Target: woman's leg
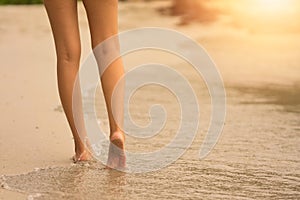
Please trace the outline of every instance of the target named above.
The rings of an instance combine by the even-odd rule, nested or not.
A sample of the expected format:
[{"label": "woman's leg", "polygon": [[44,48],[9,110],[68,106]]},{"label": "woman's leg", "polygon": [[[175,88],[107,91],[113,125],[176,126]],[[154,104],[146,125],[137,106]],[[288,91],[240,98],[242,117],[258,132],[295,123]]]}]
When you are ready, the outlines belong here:
[{"label": "woman's leg", "polygon": [[[112,108],[112,98],[115,87],[123,75],[124,71],[123,64],[121,58],[118,58],[106,68],[103,74],[101,74],[101,81],[106,103],[108,113],[110,128],[110,140],[113,145],[110,146],[108,161],[108,167],[116,168],[125,166],[124,142],[125,138],[122,131],[123,115],[123,81],[119,84],[118,93],[114,98],[114,103]],[[101,67],[101,63],[106,62],[105,53],[100,55],[95,47],[106,39],[118,33],[118,0],[103,0],[99,1],[95,0],[83,0],[84,5],[87,13],[91,34],[92,46],[99,67]],[[109,43],[108,47],[104,47],[103,52],[112,51],[116,50],[115,45],[112,49]],[[107,54],[114,54],[117,52],[108,52]],[[118,123],[116,122],[116,118],[118,118]],[[100,69],[101,72],[104,69]],[[113,113],[113,108],[114,110],[114,116]],[[114,148],[116,146],[119,148]]]},{"label": "woman's leg", "polygon": [[[75,148],[75,152],[74,161],[82,160],[86,160],[90,158],[90,154],[87,150],[85,145],[80,138],[79,134],[83,134],[80,137],[84,137],[86,134],[82,112],[82,107],[80,89],[78,83],[74,93],[74,107],[77,111],[72,110],[72,102],[74,81],[76,80],[76,76],[79,68],[81,50],[80,43],[80,38],[78,25],[77,4],[77,0],[44,0],[44,4],[49,18],[54,38],[57,57],[57,71],[59,95],[69,124],[74,138]],[[72,114],[76,112],[74,116]],[[74,126],[76,121],[76,127]]]}]

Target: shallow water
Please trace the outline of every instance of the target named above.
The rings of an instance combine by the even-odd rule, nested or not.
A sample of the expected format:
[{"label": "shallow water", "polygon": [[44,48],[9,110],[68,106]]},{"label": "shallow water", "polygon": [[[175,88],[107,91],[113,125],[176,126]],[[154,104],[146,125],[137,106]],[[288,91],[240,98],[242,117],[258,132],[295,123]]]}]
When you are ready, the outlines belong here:
[{"label": "shallow water", "polygon": [[[293,96],[292,104],[289,100],[280,101],[282,92],[286,94],[292,91],[299,91],[297,86],[292,87],[268,90],[268,88],[249,88],[231,87],[227,90],[228,96],[228,115],[224,131],[216,147],[206,159],[202,160],[197,159],[202,138],[197,137],[189,150],[176,162],[158,171],[138,174],[125,173],[105,169],[102,164],[95,162],[84,164],[72,164],[68,167],[51,167],[43,169],[37,169],[28,173],[17,175],[1,177],[1,186],[6,189],[27,193],[29,199],[254,199],[300,199],[300,170],[299,165],[300,161],[299,152],[300,137],[299,133],[300,121],[298,112],[289,112],[299,109],[299,97]],[[130,144],[134,146],[139,144]]]}]

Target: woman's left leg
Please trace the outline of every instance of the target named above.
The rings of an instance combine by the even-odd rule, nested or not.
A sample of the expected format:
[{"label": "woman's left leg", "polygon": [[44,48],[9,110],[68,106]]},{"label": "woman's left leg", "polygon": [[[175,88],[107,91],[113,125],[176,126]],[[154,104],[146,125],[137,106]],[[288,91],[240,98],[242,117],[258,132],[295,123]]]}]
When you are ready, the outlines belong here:
[{"label": "woman's left leg", "polygon": [[79,68],[81,50],[80,41],[80,37],[78,23],[77,4],[77,0],[44,0],[44,4],[49,18],[54,38],[57,57],[57,77],[59,93],[62,105],[73,135],[75,147],[75,152],[74,161],[76,162],[82,160],[89,160],[91,157],[90,153],[83,139],[86,137],[86,133],[83,116],[80,87],[77,81],[75,85],[76,78]]}]

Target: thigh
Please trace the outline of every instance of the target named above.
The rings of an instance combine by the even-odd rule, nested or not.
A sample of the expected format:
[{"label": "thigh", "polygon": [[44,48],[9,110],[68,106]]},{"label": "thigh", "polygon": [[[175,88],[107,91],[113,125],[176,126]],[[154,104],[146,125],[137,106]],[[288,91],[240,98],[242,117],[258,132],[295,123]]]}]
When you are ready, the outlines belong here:
[{"label": "thigh", "polygon": [[63,59],[73,60],[74,59],[78,60],[78,57],[80,57],[80,37],[78,23],[77,0],[44,0],[44,4],[49,18],[54,38],[56,49],[58,60]]},{"label": "thigh", "polygon": [[101,42],[109,37],[118,33],[118,0],[83,0],[84,5],[87,13],[89,24],[91,35],[92,44],[92,48],[96,47]]}]

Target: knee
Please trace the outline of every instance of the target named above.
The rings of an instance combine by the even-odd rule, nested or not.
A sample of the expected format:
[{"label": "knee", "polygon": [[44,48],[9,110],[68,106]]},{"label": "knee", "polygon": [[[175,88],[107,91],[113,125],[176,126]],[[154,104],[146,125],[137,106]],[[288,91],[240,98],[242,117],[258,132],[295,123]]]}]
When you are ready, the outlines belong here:
[{"label": "knee", "polygon": [[67,46],[67,45],[57,50],[57,61],[62,63],[79,64],[80,60],[81,53],[81,49],[80,45],[71,45]]}]

